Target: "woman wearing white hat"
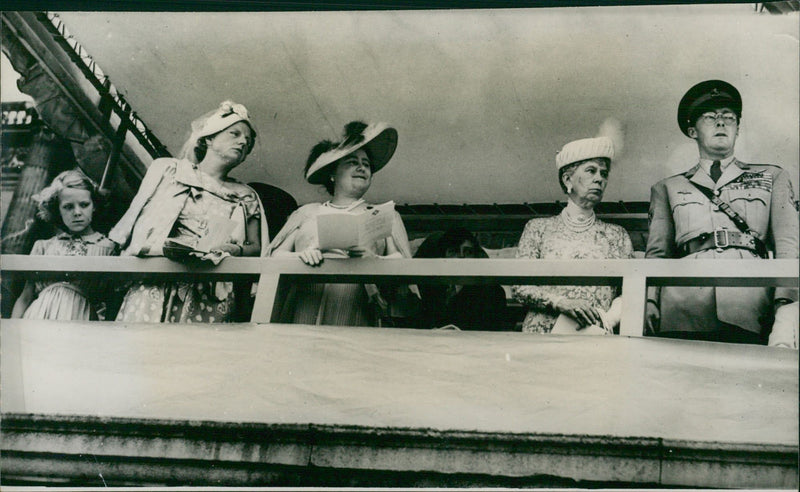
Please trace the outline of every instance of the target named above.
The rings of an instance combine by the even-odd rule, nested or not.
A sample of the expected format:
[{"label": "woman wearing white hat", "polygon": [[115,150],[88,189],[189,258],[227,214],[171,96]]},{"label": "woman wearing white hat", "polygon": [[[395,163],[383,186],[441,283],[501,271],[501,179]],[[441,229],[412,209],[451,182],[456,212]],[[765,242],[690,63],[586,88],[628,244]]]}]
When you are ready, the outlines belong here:
[{"label": "woman wearing white hat", "polygon": [[[526,225],[518,246],[517,257],[536,259],[607,259],[632,257],[632,245],[628,233],[620,226],[603,222],[596,218],[594,208],[601,201],[605,190],[614,153],[613,141],[608,136],[573,141],[565,145],[556,157],[556,165],[559,172],[559,184],[568,197],[567,206],[555,217],[531,219]],[[529,310],[523,322],[522,330],[528,332],[557,333],[611,334],[619,323],[621,300],[614,301],[618,290],[610,286],[547,286],[519,285],[512,288],[515,299],[527,306]]]},{"label": "woman wearing white hat", "polygon": [[[256,133],[245,106],[225,100],[219,108],[203,115],[192,123],[192,131],[178,158],[158,158],[150,165],[128,210],[108,236],[122,247],[122,255],[161,256],[168,252],[182,252],[217,263],[227,256],[257,256],[266,242],[267,228],[259,198],[254,190],[228,176],[229,172],[241,164],[253,148]],[[161,282],[157,283],[136,283],[128,290],[117,317],[122,321],[169,322],[230,322],[236,302],[231,282],[188,283],[184,282]]]},{"label": "woman wearing white hat", "polygon": [[[399,214],[394,211],[391,235],[374,243],[345,250],[338,249],[322,250],[319,245],[317,217],[321,215],[364,211],[373,207],[362,198],[370,187],[374,174],[384,167],[392,157],[397,145],[397,130],[384,124],[371,124],[356,121],[346,124],[342,142],[324,140],[313,147],[306,163],[305,176],[308,183],[323,185],[331,197],[329,201],[304,205],[293,213],[269,246],[269,252],[276,257],[298,257],[305,263],[312,266],[318,265],[327,257],[349,258],[354,257],[410,258],[411,254],[406,231]],[[294,286],[284,306],[282,320],[296,323],[353,326],[370,326],[376,324],[379,311],[388,307],[375,285],[349,284],[305,284]]]}]

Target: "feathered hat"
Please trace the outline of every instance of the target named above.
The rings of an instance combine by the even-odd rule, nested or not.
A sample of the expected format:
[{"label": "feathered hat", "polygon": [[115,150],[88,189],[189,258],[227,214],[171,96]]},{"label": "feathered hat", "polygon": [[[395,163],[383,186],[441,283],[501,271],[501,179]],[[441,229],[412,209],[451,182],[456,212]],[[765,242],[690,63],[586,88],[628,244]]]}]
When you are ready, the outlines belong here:
[{"label": "feathered hat", "polygon": [[389,162],[397,146],[398,135],[397,130],[383,123],[366,124],[360,121],[354,121],[345,125],[343,139],[340,143],[324,140],[313,147],[308,159],[305,176],[307,181],[312,184],[324,184],[327,175],[326,168],[340,159],[362,148],[366,150],[370,156],[372,173],[376,173]]},{"label": "feathered hat", "polygon": [[603,137],[589,138],[576,140],[565,144],[561,150],[556,154],[556,167],[559,169],[570,164],[584,160],[594,158],[606,158],[613,160],[615,156],[614,145],[612,139],[608,137],[602,136]]}]

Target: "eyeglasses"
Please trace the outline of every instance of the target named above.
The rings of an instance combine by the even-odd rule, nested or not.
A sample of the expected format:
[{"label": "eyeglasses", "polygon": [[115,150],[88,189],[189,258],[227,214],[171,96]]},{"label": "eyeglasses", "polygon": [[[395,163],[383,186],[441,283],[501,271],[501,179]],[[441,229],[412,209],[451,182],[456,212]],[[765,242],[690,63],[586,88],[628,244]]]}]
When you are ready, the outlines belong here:
[{"label": "eyeglasses", "polygon": [[733,125],[737,123],[737,118],[736,114],[729,112],[721,113],[717,113],[709,112],[701,115],[699,119],[704,123],[709,125],[714,124],[721,119],[726,125]]}]

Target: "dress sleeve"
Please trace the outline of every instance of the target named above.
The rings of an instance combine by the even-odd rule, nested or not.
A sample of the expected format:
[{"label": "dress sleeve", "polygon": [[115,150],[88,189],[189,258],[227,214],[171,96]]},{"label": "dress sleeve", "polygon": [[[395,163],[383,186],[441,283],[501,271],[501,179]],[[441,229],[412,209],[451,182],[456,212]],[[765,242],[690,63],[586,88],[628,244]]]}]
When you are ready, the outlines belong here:
[{"label": "dress sleeve", "polygon": [[30,255],[45,255],[45,241],[43,240],[37,240],[34,244],[30,253]]},{"label": "dress sleeve", "polygon": [[[772,197],[771,195],[769,233],[775,246],[775,258],[786,258],[793,259],[798,257],[798,214],[796,198],[788,174],[782,169],[778,169],[774,179]],[[798,289],[790,287],[779,287],[775,289],[774,297],[789,299],[793,301],[798,301]]]},{"label": "dress sleeve", "polygon": [[269,252],[268,248],[269,242],[269,237],[268,223],[266,219],[267,215],[266,211],[260,197],[256,191],[248,185],[242,184],[247,188],[249,196],[252,200],[253,204],[250,206],[255,207],[255,211],[250,211],[245,203],[245,209],[246,219],[257,218],[260,224],[260,256],[268,256]]},{"label": "dress sleeve", "polygon": [[243,185],[247,190],[241,196],[241,201],[245,212],[245,216],[247,220],[260,217],[262,213],[258,197],[254,190],[247,186]]},{"label": "dress sleeve", "polygon": [[145,205],[150,199],[161,181],[168,166],[175,163],[174,159],[168,158],[160,158],[154,160],[148,168],[145,175],[140,184],[139,188],[128,209],[119,221],[111,230],[108,234],[108,238],[122,246],[127,245],[132,231],[138,217]]},{"label": "dress sleeve", "polygon": [[87,253],[87,256],[114,256],[118,255],[118,251],[116,249],[116,244],[106,237],[104,236],[94,244],[89,245]]},{"label": "dress sleeve", "polygon": [[794,259],[798,257],[798,212],[793,187],[787,173],[782,169],[778,169],[774,178],[773,191],[771,197],[769,230],[775,246],[775,257]]},{"label": "dress sleeve", "polygon": [[616,233],[614,236],[615,242],[612,246],[611,257],[621,259],[629,259],[633,258],[633,248],[631,239],[627,231],[621,226],[614,227]]},{"label": "dress sleeve", "polygon": [[300,228],[301,225],[310,217],[313,212],[312,207],[319,204],[309,204],[304,206],[303,206],[291,213],[286,222],[266,249],[264,256],[270,256],[287,238],[291,233]]},{"label": "dress sleeve", "polygon": [[[512,287],[512,292],[514,299],[523,304],[532,308],[551,311],[555,311],[555,302],[562,297],[553,291],[550,286],[526,285],[516,285]],[[544,230],[544,220],[533,219],[527,223],[520,239],[516,255],[517,259],[537,259],[541,258],[541,246]]]}]

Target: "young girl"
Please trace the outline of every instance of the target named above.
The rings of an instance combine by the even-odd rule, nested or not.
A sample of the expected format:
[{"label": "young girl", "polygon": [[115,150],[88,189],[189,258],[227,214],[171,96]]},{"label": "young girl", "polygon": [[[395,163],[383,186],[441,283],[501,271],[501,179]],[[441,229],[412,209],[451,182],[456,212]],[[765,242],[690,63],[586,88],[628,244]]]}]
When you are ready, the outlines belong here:
[{"label": "young girl", "polygon": [[[53,224],[63,231],[49,239],[35,241],[30,255],[67,256],[109,256],[115,253],[115,244],[104,235],[93,230],[92,220],[96,202],[96,189],[92,181],[78,169],[60,173],[49,186],[33,197],[38,203],[37,217]],[[65,320],[98,320],[98,300],[104,291],[103,281],[91,279],[79,279],[67,281],[56,280],[27,282],[13,309],[12,317],[17,318]]]}]

